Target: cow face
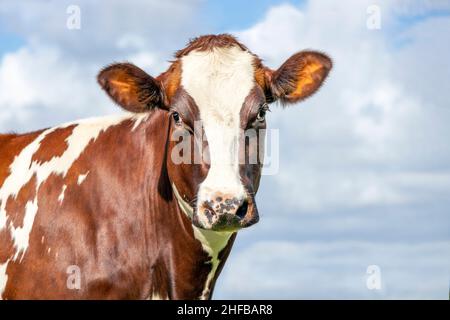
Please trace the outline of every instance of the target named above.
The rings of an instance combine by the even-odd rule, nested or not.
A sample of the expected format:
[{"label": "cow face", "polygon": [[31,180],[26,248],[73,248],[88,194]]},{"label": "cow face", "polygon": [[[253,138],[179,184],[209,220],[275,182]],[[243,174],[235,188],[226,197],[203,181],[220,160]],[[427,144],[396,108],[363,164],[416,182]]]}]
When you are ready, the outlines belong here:
[{"label": "cow face", "polygon": [[255,224],[259,219],[254,196],[258,188],[263,161],[262,157],[268,104],[277,100],[284,104],[294,103],[310,96],[319,88],[331,69],[331,60],[324,54],[312,51],[303,51],[292,56],[277,70],[272,70],[262,65],[260,60],[232,37],[227,35],[201,37],[191,41],[187,47],[176,54],[176,59],[168,70],[155,79],[131,64],[115,64],[104,69],[98,76],[99,83],[112,98],[125,109],[134,112],[146,112],[156,107],[167,111],[167,118],[170,123],[165,153],[168,173],[175,196],[180,206],[191,218],[196,227],[218,231],[232,231]]}]

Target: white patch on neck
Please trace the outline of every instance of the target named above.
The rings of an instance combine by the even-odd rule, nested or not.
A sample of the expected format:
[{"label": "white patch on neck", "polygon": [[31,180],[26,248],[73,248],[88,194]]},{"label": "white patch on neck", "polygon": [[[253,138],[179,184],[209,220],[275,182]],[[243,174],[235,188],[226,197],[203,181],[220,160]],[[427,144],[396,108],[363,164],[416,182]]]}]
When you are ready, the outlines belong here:
[{"label": "white patch on neck", "polygon": [[215,191],[219,191],[241,199],[245,197],[245,191],[240,179],[239,168],[239,152],[240,112],[246,97],[248,96],[255,84],[254,75],[254,55],[235,46],[224,48],[215,48],[209,51],[193,51],[186,56],[182,57],[182,76],[181,83],[183,87],[196,103],[200,112],[200,116],[208,142],[210,158],[210,166],[207,177],[199,187],[199,202],[212,200]]},{"label": "white patch on neck", "polygon": [[9,258],[5,263],[1,264],[0,265],[0,300],[2,300],[2,295],[6,287],[7,282],[8,278],[8,274],[7,276],[6,271],[9,262]]},{"label": "white patch on neck", "polygon": [[[20,254],[22,260],[29,245],[29,238],[38,209],[38,200],[37,196],[39,188],[52,173],[64,177],[73,164],[91,141],[95,141],[101,132],[105,131],[112,126],[116,125],[126,120],[133,120],[134,124],[131,130],[134,130],[142,121],[148,117],[148,113],[135,114],[129,113],[124,114],[97,118],[86,119],[68,123],[43,131],[37,138],[23,149],[14,159],[10,166],[10,174],[5,180],[0,190],[0,231],[4,228],[9,227],[10,232],[14,241],[15,253],[12,260],[16,261]],[[33,175],[36,175],[36,193],[35,198],[27,202],[25,206],[25,215],[22,227],[14,227],[11,223],[7,226],[7,217],[6,206],[7,200],[10,196],[16,197],[20,190],[29,182]],[[39,148],[41,143],[47,135],[58,129],[66,128],[72,125],[75,125],[70,136],[66,138],[67,146],[67,150],[60,156],[56,156],[47,162],[41,163],[32,160],[32,158]],[[0,266],[0,299],[2,292],[2,284],[6,285],[6,270],[9,260]],[[57,200],[62,201],[65,189],[63,186],[63,191],[59,196]],[[85,179],[81,178],[81,182]],[[78,181],[80,184],[80,177]]]},{"label": "white patch on neck", "polygon": [[80,185],[81,185],[88,175],[89,174],[89,170],[86,174],[80,174],[78,177],[77,184]]},{"label": "white patch on neck", "polygon": [[[193,225],[194,237],[199,241],[200,241],[203,249],[210,256],[211,270],[208,275],[202,291],[202,293],[199,299],[204,300],[209,298],[211,281],[213,280],[220,262],[218,258],[219,253],[225,248],[233,232],[220,232],[201,229]],[[174,184],[172,182],[172,188],[179,205],[182,210],[188,217],[191,221],[193,214],[193,209],[187,202],[183,200]]]},{"label": "white patch on neck", "polygon": [[67,188],[67,185],[63,185],[62,190],[58,198],[58,200],[61,204],[63,202],[66,188]]}]

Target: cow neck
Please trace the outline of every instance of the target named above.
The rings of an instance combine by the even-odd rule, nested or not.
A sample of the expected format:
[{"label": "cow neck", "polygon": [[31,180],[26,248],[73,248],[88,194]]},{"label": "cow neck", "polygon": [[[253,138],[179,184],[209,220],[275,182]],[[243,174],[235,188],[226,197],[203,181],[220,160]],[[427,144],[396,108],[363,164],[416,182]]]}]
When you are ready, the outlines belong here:
[{"label": "cow neck", "polygon": [[[205,230],[192,225],[194,237],[201,243],[203,249],[209,256],[212,267],[205,284],[200,299],[206,299],[209,297],[211,284],[214,279],[217,270],[220,264],[219,253],[224,250],[234,232],[225,231],[221,232],[209,230]],[[181,210],[189,219],[192,223],[193,209],[180,195],[174,183],[171,183],[173,192],[177,201],[178,205]]]},{"label": "cow neck", "polygon": [[170,176],[167,171],[168,142],[170,138],[170,129],[171,123],[169,122],[167,127],[167,131],[164,155],[165,174],[170,184],[172,193],[175,199],[175,204],[178,208],[178,214],[185,215],[189,221],[193,231],[193,235],[196,240],[200,242],[203,251],[207,253],[209,257],[209,262],[211,265],[211,269],[203,286],[201,295],[200,295],[199,299],[208,299],[212,291],[212,287],[215,281],[217,271],[221,264],[220,253],[226,248],[235,232],[225,231],[227,232],[220,232],[209,230],[200,229],[192,224],[193,210],[192,206],[182,198],[174,182],[170,181]]}]

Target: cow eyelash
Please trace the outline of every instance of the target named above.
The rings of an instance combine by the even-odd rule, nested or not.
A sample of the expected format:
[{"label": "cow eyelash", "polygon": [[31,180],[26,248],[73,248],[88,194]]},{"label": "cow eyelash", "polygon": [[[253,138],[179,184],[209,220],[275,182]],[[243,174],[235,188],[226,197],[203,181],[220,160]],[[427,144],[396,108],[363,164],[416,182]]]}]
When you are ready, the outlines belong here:
[{"label": "cow eyelash", "polygon": [[178,112],[174,111],[173,113],[172,111],[172,117],[174,120],[176,124],[181,124],[182,122],[181,116],[180,116]]},{"label": "cow eyelash", "polygon": [[194,134],[194,130],[185,122],[183,120],[180,115],[177,111],[172,111],[171,116],[174,120],[176,125],[184,128],[192,134]]},{"label": "cow eyelash", "polygon": [[256,119],[261,122],[263,122],[265,120],[266,112],[268,111],[270,112],[269,104],[265,103],[261,105],[258,112],[257,117]]},{"label": "cow eyelash", "polygon": [[263,110],[271,112],[270,108],[268,104],[269,103],[264,102],[266,103],[264,103],[260,106],[260,110],[263,109]]}]

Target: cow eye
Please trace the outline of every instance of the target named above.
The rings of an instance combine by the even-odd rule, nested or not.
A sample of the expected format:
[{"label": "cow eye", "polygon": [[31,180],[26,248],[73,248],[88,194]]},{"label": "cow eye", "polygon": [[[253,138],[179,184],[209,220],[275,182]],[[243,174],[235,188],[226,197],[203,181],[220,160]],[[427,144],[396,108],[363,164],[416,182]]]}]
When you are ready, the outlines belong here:
[{"label": "cow eye", "polygon": [[173,111],[172,116],[176,124],[181,124],[182,121],[180,116],[178,112],[174,112]]},{"label": "cow eye", "polygon": [[270,111],[268,104],[267,105],[266,103],[261,106],[257,115],[257,121],[261,122],[265,121],[266,112],[269,111]]}]

